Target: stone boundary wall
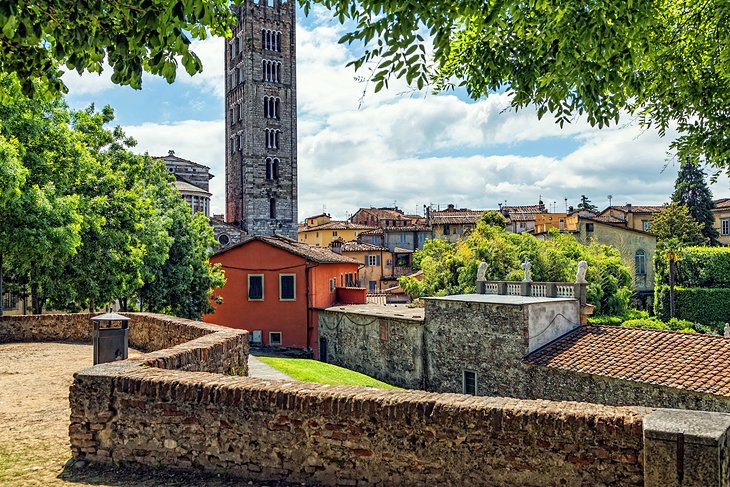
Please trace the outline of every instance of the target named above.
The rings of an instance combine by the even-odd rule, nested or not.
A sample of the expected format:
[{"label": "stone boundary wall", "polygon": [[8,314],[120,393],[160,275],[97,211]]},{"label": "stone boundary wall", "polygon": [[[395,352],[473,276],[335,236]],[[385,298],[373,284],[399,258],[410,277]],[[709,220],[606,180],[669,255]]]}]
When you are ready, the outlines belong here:
[{"label": "stone boundary wall", "polygon": [[[150,313],[126,313],[131,319],[129,325],[129,346],[148,353],[139,358],[122,361],[118,365],[137,367],[141,365],[157,368],[247,375],[248,332],[186,319]],[[92,342],[92,329],[90,318],[95,315],[89,313],[67,314],[22,315],[0,317],[0,342],[59,341]]]},{"label": "stone boundary wall", "polygon": [[321,485],[569,485],[643,485],[643,450],[642,421],[648,410],[584,404],[478,397],[410,391],[395,391],[347,386],[330,386],[298,382],[269,382],[256,379],[145,368],[120,368],[115,364],[104,364],[76,374],[71,393],[71,439],[74,458],[103,463],[123,462],[225,473],[253,480]]}]

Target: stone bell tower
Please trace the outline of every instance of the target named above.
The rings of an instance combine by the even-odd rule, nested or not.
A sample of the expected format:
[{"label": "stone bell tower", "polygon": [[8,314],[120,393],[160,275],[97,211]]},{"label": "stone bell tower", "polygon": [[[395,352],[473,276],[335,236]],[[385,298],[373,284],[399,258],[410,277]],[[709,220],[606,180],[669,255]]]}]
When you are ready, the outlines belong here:
[{"label": "stone bell tower", "polygon": [[233,35],[225,44],[226,84],[226,221],[239,226],[250,235],[283,235],[297,239],[297,146],[296,77],[296,3],[292,0],[247,0],[232,9],[239,22],[232,27]]}]

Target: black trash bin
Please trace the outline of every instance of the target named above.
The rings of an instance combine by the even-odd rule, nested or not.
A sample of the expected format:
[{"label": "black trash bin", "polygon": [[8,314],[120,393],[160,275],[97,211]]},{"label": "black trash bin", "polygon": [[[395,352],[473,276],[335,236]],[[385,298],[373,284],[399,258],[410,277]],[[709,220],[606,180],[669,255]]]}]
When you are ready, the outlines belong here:
[{"label": "black trash bin", "polygon": [[128,330],[129,318],[113,312],[104,314],[91,318],[93,325],[93,345],[94,365],[121,360],[127,359],[128,355]]}]

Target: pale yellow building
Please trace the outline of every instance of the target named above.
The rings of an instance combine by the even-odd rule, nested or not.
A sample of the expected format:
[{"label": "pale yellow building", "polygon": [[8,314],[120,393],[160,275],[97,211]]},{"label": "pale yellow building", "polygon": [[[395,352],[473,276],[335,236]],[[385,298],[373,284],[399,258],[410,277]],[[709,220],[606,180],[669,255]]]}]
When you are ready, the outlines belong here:
[{"label": "pale yellow building", "polygon": [[566,231],[573,233],[580,242],[586,244],[593,242],[610,245],[618,249],[624,262],[632,271],[635,290],[641,295],[650,295],[654,287],[654,268],[653,264],[656,247],[656,236],[647,232],[626,227],[624,223],[615,223],[616,218],[605,216],[592,218],[573,214],[566,217]]},{"label": "pale yellow building", "polygon": [[718,232],[718,240],[721,244],[726,246],[730,245],[730,198],[722,198],[724,199],[715,200],[715,207],[712,211],[714,216],[714,226]]},{"label": "pale yellow building", "polygon": [[360,233],[374,229],[374,227],[356,224],[346,221],[339,221],[331,220],[330,216],[325,214],[315,216],[306,218],[305,225],[298,227],[298,241],[316,246],[325,247],[329,246],[332,242],[338,239],[345,241],[349,241],[356,240]]},{"label": "pale yellow building", "polygon": [[631,204],[627,204],[623,206],[610,206],[598,214],[597,218],[605,217],[611,219],[611,222],[617,222],[624,223],[627,228],[647,232],[654,215],[666,207],[662,205],[639,205],[635,206]]},{"label": "pale yellow building", "polygon": [[360,262],[361,266],[358,273],[359,282],[354,285],[366,288],[369,293],[383,292],[388,287],[392,286],[392,278],[394,274],[394,255],[386,248],[381,246],[353,241],[346,241],[336,240],[329,245],[333,251]]}]

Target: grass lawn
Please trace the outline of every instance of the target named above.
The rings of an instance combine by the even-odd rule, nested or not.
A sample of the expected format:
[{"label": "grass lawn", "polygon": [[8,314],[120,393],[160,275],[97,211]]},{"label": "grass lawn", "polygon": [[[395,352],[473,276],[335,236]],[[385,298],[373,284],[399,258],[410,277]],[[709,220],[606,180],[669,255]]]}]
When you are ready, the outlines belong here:
[{"label": "grass lawn", "polygon": [[314,360],[265,357],[256,357],[267,364],[297,380],[308,382],[313,382],[334,385],[354,385],[384,388],[399,389],[396,387],[382,382],[360,373],[349,370],[344,368]]}]

